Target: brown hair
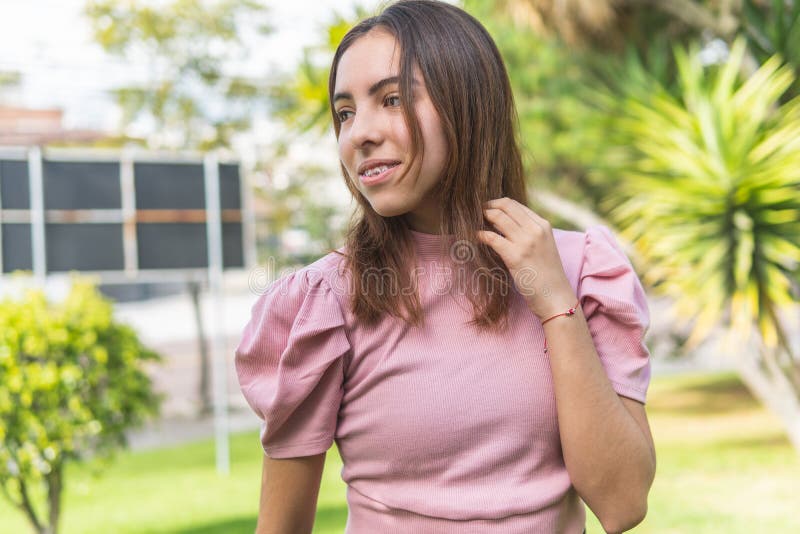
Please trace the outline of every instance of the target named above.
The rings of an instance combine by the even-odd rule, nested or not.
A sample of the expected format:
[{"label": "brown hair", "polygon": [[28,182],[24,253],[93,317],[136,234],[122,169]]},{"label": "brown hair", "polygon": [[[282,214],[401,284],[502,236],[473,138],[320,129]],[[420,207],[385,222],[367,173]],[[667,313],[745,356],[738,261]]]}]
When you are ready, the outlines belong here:
[{"label": "brown hair", "polygon": [[[399,90],[403,115],[411,137],[412,162],[424,151],[421,130],[414,112],[412,83],[414,64],[419,67],[433,105],[441,120],[448,147],[448,158],[436,192],[443,203],[440,224],[443,234],[452,234],[459,245],[469,249],[468,269],[489,274],[475,278],[480,286],[466,292],[474,310],[473,325],[495,328],[506,324],[510,299],[510,275],[505,265],[493,249],[477,240],[475,233],[478,229],[493,229],[483,220],[483,202],[504,196],[528,205],[518,140],[518,121],[507,71],[493,39],[478,21],[460,8],[434,0],[405,0],[391,4],[376,16],[363,20],[347,32],[335,52],[329,78],[329,100],[337,141],[341,124],[332,102],[340,58],[356,40],[375,29],[387,30],[397,41],[400,52]],[[363,283],[371,273],[391,273],[401,288],[416,287],[409,268],[414,264],[413,238],[403,215],[388,217],[378,215],[341,166],[345,182],[360,207],[347,229],[345,240],[345,266],[351,277],[351,309],[359,320],[370,324],[386,313],[402,318],[414,325],[420,325],[423,319],[417,292],[390,291]],[[451,244],[442,239],[443,249]]]}]

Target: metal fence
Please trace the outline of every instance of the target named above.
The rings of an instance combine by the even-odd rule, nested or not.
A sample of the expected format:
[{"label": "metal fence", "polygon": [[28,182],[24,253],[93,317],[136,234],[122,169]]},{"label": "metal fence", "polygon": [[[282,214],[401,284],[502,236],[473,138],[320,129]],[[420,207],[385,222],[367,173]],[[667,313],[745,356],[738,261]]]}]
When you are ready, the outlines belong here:
[{"label": "metal fence", "polygon": [[42,149],[0,148],[0,273],[29,270],[39,277],[54,273],[76,270],[98,275],[106,283],[117,281],[155,281],[205,273],[213,261],[213,243],[219,239],[222,268],[245,268],[254,265],[255,257],[252,215],[238,162],[219,160],[212,154],[163,154],[142,152],[111,152],[91,150]]}]

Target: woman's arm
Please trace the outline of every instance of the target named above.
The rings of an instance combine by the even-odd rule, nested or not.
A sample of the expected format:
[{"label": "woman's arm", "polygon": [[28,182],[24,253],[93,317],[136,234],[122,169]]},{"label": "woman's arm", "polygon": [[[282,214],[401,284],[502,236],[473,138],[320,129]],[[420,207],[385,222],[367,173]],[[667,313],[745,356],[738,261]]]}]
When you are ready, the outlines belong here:
[{"label": "woman's arm", "polygon": [[[632,528],[644,519],[647,509],[647,497],[655,476],[656,464],[655,449],[643,405],[636,401],[619,396],[613,389],[597,354],[582,310],[578,308],[575,315],[550,321],[545,326],[545,333],[548,340],[548,353],[554,384],[560,434],[564,459],[573,486],[609,533],[623,532]],[[575,303],[565,298],[568,307]]]},{"label": "woman's arm", "polygon": [[263,464],[260,508],[256,534],[311,534],[314,523],[319,490],[325,461],[326,452],[312,456],[282,459],[273,459],[265,455]]},{"label": "woman's arm", "polygon": [[647,497],[655,475],[656,466],[655,451],[643,405],[622,397],[615,392],[598,355],[582,309],[578,307],[575,314],[550,321],[545,320],[568,309],[578,300],[565,273],[550,223],[529,208],[512,199],[505,197],[485,202],[484,217],[500,231],[478,231],[477,237],[495,250],[506,264],[520,293],[524,296],[531,311],[545,323],[544,328],[549,347],[548,356],[553,378],[560,435],[564,459],[573,486],[609,533],[623,532],[641,522],[647,512]]}]

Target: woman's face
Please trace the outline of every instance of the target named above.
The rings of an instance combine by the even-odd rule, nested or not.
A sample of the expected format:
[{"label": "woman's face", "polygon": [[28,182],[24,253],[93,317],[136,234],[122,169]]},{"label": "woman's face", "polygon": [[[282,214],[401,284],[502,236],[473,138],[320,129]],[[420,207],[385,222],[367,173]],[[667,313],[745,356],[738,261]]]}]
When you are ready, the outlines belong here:
[{"label": "woman's face", "polygon": [[414,107],[423,136],[424,154],[411,168],[411,137],[402,115],[399,90],[399,48],[394,37],[385,30],[374,29],[353,43],[342,56],[338,65],[334,94],[334,107],[341,123],[338,140],[339,156],[350,178],[379,215],[387,217],[405,214],[411,228],[425,233],[440,233],[439,216],[442,206],[432,191],[442,176],[447,158],[447,145],[440,119],[431,101],[418,67],[414,69],[415,86]]}]

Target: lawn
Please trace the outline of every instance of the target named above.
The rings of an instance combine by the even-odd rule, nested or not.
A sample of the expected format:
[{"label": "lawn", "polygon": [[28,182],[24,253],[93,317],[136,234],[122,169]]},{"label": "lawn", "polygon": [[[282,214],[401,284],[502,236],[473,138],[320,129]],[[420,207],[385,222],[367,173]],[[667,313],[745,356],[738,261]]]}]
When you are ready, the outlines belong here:
[{"label": "lawn", "polygon": [[[658,472],[650,496],[648,518],[631,533],[723,533],[800,532],[798,484],[800,477],[800,459],[792,450],[775,417],[758,406],[734,374],[654,378],[648,396],[648,412],[658,453]],[[120,454],[115,463],[95,478],[84,468],[68,470],[61,534],[226,534],[253,533],[256,516],[261,453],[255,433],[235,435],[231,442],[232,461],[231,476],[222,479],[215,474],[213,441],[161,450]],[[347,513],[340,473],[342,465],[335,447],[328,452],[314,533],[319,534],[342,533]],[[0,532],[13,534],[30,532],[21,515],[0,500]],[[603,533],[599,524],[587,509],[589,533]]]}]

